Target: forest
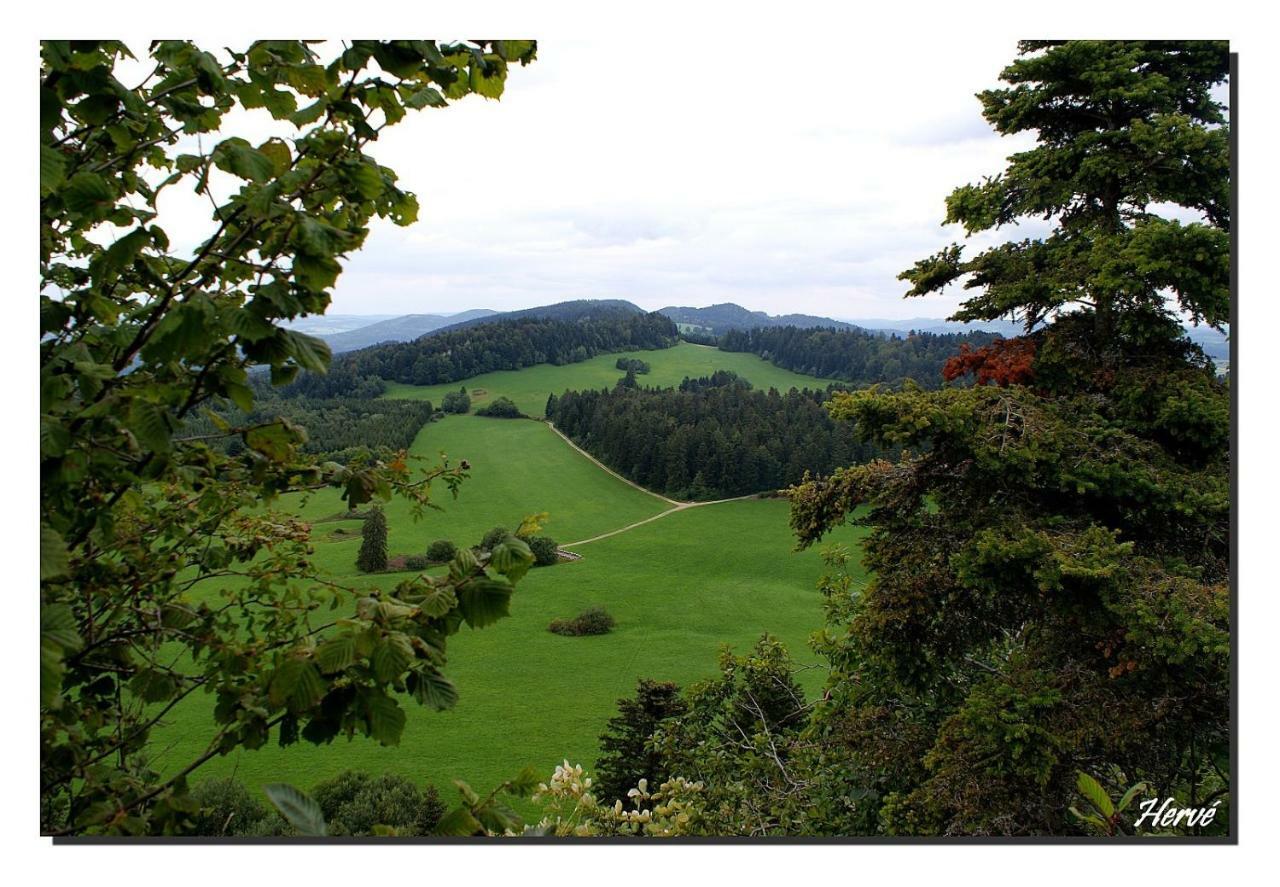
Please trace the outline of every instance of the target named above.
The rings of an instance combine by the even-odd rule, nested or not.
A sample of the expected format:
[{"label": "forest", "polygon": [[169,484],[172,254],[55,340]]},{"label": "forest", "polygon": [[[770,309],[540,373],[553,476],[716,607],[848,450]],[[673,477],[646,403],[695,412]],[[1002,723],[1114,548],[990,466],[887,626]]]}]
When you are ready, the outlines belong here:
[{"label": "forest", "polygon": [[335,393],[334,386],[357,386],[365,379],[372,378],[418,385],[430,385],[457,381],[497,370],[513,370],[544,363],[559,365],[581,362],[604,352],[660,349],[674,345],[678,337],[674,323],[660,314],[635,314],[620,312],[606,312],[576,322],[540,317],[517,317],[438,333],[410,342],[385,344],[336,357],[332,375],[321,379],[303,379],[295,384],[297,393]]},{"label": "forest", "polygon": [[758,391],[732,372],[719,372],[710,377],[684,380],[678,389],[638,388],[621,382],[611,390],[567,391],[549,399],[545,415],[562,431],[611,468],[647,488],[678,499],[707,500],[772,491],[803,481],[807,472],[826,474],[841,465],[863,463],[879,450],[857,442],[851,428],[835,423],[822,405],[831,397],[831,390]]},{"label": "forest", "polygon": [[305,430],[306,440],[301,446],[301,452],[343,463],[355,454],[383,450],[398,451],[407,449],[425,424],[431,421],[435,411],[430,402],[352,397],[326,398],[266,396],[258,398],[250,411],[246,412],[230,405],[224,409],[191,418],[184,424],[183,437],[206,437],[212,446],[231,456],[244,451],[246,431],[235,431],[286,421]]},{"label": "forest", "polygon": [[950,334],[919,332],[904,336],[879,334],[857,329],[805,328],[788,326],[727,330],[717,339],[721,350],[754,353],[784,368],[809,375],[833,379],[856,386],[879,384],[897,385],[909,378],[924,387],[935,388],[941,384],[943,365],[963,344],[982,347],[998,337],[994,334],[980,331]]}]

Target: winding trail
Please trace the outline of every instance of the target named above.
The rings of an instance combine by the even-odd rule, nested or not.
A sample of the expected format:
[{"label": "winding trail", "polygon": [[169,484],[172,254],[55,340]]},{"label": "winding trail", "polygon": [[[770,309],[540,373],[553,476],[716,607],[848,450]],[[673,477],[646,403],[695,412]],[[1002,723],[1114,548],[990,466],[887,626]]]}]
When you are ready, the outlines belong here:
[{"label": "winding trail", "polygon": [[602,470],[626,484],[649,495],[668,503],[672,507],[657,514],[612,531],[582,540],[561,545],[561,548],[568,549],[605,539],[628,531],[640,526],[660,519],[677,512],[693,508],[758,498],[760,494],[752,494],[711,501],[679,501],[653,492],[619,474],[602,463],[575,443],[548,420],[545,424],[574,450]]}]

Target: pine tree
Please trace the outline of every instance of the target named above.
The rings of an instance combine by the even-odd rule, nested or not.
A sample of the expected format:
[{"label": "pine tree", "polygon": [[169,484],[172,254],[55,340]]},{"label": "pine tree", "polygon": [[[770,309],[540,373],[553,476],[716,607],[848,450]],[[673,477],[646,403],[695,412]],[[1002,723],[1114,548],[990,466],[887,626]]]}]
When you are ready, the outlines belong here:
[{"label": "pine tree", "polygon": [[357,568],[363,572],[380,572],[386,569],[388,561],[387,538],[387,524],[385,515],[381,508],[375,506],[370,508],[362,527],[362,543],[356,561]]},{"label": "pine tree", "polygon": [[618,714],[610,720],[599,741],[601,754],[598,760],[595,784],[597,796],[606,806],[620,799],[625,806],[630,807],[627,791],[636,787],[640,779],[647,779],[652,791],[669,775],[663,768],[661,756],[647,743],[662,720],[682,715],[687,707],[680,695],[680,688],[674,683],[643,679],[638,682],[635,696],[617,700]]}]

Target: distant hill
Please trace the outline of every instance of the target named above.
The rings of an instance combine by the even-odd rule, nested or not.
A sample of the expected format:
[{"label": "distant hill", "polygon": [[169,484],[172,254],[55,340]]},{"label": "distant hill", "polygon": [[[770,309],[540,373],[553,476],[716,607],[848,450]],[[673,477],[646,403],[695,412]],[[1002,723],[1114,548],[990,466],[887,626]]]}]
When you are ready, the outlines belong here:
[{"label": "distant hill", "polygon": [[394,314],[355,315],[348,314],[305,315],[284,324],[289,328],[308,335],[327,336],[346,332],[394,318]]},{"label": "distant hill", "polygon": [[682,327],[718,336],[731,329],[745,330],[754,328],[791,326],[800,328],[829,327],[848,330],[855,328],[854,324],[829,318],[802,314],[792,314],[772,316],[762,311],[752,311],[734,303],[722,303],[702,308],[690,307],[670,307],[659,309],[658,313],[663,314]]},{"label": "distant hill", "polygon": [[379,318],[362,326],[329,332],[322,330],[300,330],[321,336],[335,353],[347,352],[382,343],[411,341],[435,330],[468,321],[494,316],[498,313],[488,309],[474,309],[451,315],[415,314]]},{"label": "distant hill", "polygon": [[451,332],[480,324],[510,319],[537,318],[564,321],[578,321],[622,318],[647,313],[638,306],[625,300],[604,299],[600,300],[574,300],[512,311],[488,314],[482,317],[467,319],[441,327],[433,332],[446,330]]}]

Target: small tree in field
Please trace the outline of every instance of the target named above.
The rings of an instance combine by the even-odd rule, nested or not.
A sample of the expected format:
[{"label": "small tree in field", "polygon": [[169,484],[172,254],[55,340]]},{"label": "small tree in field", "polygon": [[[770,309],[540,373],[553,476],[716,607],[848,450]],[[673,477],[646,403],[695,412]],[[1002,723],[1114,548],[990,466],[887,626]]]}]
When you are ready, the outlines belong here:
[{"label": "small tree in field", "polygon": [[357,557],[356,567],[363,572],[380,572],[386,569],[388,561],[387,534],[387,523],[383,510],[377,506],[371,507],[362,527],[362,544]]}]

